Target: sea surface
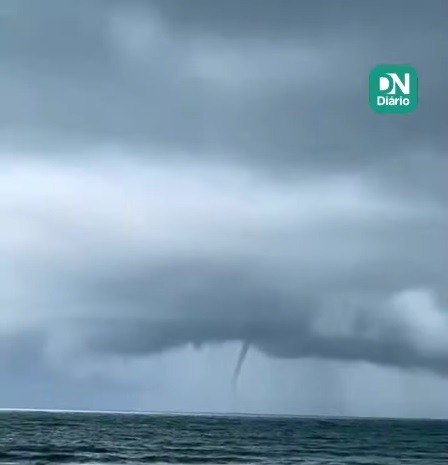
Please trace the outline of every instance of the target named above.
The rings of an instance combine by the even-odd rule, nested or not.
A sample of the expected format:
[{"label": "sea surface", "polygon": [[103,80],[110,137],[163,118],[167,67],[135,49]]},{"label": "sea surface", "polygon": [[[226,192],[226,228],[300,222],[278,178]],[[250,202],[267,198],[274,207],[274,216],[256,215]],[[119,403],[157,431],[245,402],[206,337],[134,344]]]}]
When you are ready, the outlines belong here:
[{"label": "sea surface", "polygon": [[427,465],[448,464],[448,422],[432,420],[402,420],[305,418],[244,416],[240,417],[95,413],[9,412],[2,411],[0,415],[0,463],[17,464],[250,464],[353,464],[391,465],[396,464],[422,464]]}]

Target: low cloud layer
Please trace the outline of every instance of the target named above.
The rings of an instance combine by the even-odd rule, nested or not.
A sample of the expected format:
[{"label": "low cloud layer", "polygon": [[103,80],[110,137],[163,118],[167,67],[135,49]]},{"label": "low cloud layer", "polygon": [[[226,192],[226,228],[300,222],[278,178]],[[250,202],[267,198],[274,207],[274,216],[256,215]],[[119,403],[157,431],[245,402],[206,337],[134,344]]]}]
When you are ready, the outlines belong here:
[{"label": "low cloud layer", "polygon": [[298,175],[294,181],[276,183],[268,178],[235,168],[188,164],[154,165],[109,155],[108,161],[84,164],[25,161],[21,164],[2,162],[0,214],[2,218],[1,251],[5,264],[2,279],[2,326],[10,335],[25,330],[42,334],[45,348],[55,338],[73,345],[71,349],[137,357],[182,346],[243,341],[272,356],[291,358],[311,357],[370,362],[408,368],[422,368],[445,374],[448,360],[447,319],[442,276],[447,276],[448,264],[442,245],[448,226],[445,205],[423,198],[405,196],[362,175],[315,177]]}]

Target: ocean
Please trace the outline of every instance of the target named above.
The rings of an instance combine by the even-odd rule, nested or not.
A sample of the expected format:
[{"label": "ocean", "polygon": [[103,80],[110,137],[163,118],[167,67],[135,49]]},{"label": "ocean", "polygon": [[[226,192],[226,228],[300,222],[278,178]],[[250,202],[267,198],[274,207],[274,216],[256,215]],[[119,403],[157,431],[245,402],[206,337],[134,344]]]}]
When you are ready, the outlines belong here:
[{"label": "ocean", "polygon": [[191,464],[270,464],[343,465],[448,464],[448,421],[427,420],[351,419],[248,416],[214,416],[96,413],[12,412],[2,411],[0,415],[0,463],[5,464]]}]

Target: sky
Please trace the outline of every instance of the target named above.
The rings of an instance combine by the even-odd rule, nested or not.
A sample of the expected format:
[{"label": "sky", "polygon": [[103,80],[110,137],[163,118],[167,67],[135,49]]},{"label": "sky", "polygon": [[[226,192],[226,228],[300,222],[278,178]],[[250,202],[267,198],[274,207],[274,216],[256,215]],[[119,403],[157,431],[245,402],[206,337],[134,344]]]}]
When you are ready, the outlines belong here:
[{"label": "sky", "polygon": [[[448,57],[442,46],[448,39],[446,1],[382,0],[372,3],[348,0],[225,0],[139,0],[3,0],[0,9],[0,408],[21,408],[261,413],[338,415],[447,417],[448,359],[448,253],[443,245],[448,233],[447,93]],[[411,64],[419,74],[419,106],[408,115],[378,115],[368,105],[368,72],[382,63]],[[243,346],[249,348],[236,383],[231,382]]]}]

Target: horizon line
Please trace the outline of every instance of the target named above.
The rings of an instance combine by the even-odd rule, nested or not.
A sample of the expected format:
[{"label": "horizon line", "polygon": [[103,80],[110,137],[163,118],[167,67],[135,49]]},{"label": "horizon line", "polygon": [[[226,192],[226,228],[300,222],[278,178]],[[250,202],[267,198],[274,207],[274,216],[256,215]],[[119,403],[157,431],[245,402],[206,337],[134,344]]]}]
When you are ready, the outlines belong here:
[{"label": "horizon line", "polygon": [[40,408],[28,408],[0,407],[0,412],[8,412],[65,413],[105,414],[135,415],[172,416],[190,416],[221,417],[236,418],[240,417],[279,418],[315,419],[362,420],[404,420],[437,421],[448,421],[448,417],[419,417],[415,416],[405,417],[369,416],[318,414],[293,414],[271,413],[254,413],[232,412],[211,412],[177,411],[160,411],[152,410],[148,411],[142,410],[105,410],[83,409],[62,409]]}]

